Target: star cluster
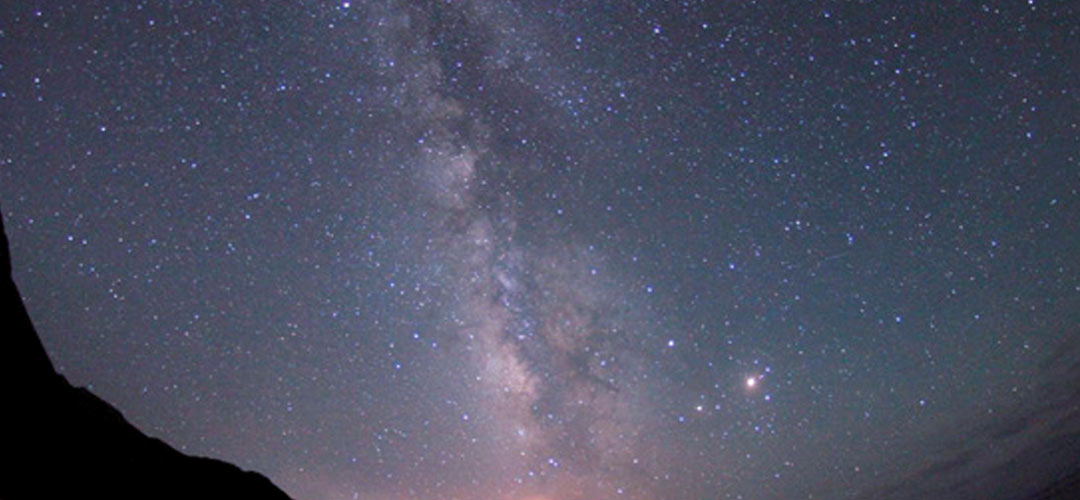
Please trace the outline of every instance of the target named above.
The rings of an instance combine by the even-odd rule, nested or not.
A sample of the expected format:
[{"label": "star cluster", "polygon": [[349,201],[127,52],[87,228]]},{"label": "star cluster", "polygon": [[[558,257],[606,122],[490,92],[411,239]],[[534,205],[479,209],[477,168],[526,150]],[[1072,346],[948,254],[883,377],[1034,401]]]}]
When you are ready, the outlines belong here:
[{"label": "star cluster", "polygon": [[[1026,494],[1072,470],[1080,446],[1059,444],[1079,432],[1080,314],[1080,117],[1077,7],[1066,2],[539,2],[395,0],[245,4],[206,2],[23,2],[0,13],[0,199],[26,304],[59,371],[114,403],[137,426],[189,453],[219,457],[264,473],[298,499],[682,500],[696,498],[987,498],[991,494]],[[1032,454],[1044,457],[1037,468],[1015,465]]]}]

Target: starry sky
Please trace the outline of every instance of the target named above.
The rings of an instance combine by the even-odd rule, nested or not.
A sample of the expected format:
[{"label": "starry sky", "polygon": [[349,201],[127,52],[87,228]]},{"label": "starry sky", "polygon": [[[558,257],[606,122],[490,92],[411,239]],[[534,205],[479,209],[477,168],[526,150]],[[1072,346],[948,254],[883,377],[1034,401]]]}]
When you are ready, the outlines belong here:
[{"label": "starry sky", "polygon": [[7,2],[0,10],[0,201],[12,242],[17,284],[58,371],[116,405],[135,425],[188,453],[216,457],[262,472],[297,499],[651,500],[829,498],[1014,498],[1069,472],[1080,455],[1080,52],[1080,8],[1068,1],[752,1],[554,2],[356,0],[275,2]]}]

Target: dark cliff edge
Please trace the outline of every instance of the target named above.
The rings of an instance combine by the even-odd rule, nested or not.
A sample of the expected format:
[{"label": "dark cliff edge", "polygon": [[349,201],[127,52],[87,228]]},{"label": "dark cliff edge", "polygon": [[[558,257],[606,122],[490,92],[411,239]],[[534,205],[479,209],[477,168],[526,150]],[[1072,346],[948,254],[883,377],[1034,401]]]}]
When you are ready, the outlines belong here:
[{"label": "dark cliff edge", "polygon": [[220,460],[185,455],[160,440],[149,437],[125,420],[121,412],[86,389],[73,386],[54,369],[28,315],[12,278],[8,241],[0,219],[0,367],[2,398],[0,408],[0,500],[67,498],[213,498],[289,499],[287,495],[265,477]]}]

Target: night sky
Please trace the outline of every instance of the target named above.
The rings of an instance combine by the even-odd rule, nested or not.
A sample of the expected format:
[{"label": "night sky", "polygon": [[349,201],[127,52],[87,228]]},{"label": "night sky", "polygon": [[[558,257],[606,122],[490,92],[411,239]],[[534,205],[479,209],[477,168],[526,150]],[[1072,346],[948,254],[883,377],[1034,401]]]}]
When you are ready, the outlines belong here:
[{"label": "night sky", "polygon": [[1012,498],[1051,482],[1080,459],[1080,5],[1066,1],[636,2],[364,1],[338,2],[7,2],[0,10],[0,202],[13,247],[15,278],[58,371],[117,406],[135,425],[188,453],[221,458],[263,473],[301,500],[656,500],[834,498]]}]

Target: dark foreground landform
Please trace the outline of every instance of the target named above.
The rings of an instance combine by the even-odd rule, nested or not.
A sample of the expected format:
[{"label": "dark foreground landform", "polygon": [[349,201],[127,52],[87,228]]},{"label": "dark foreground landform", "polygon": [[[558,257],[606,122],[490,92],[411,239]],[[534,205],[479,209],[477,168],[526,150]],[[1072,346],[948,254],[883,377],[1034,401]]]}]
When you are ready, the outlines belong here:
[{"label": "dark foreground landform", "polygon": [[0,422],[3,434],[0,482],[0,500],[66,498],[170,498],[289,499],[287,495],[263,476],[219,460],[185,455],[160,440],[147,436],[127,421],[119,411],[86,389],[73,386],[54,369],[31,322],[12,278],[8,242],[0,220],[0,308],[3,327],[0,333],[0,362],[4,395]]}]

